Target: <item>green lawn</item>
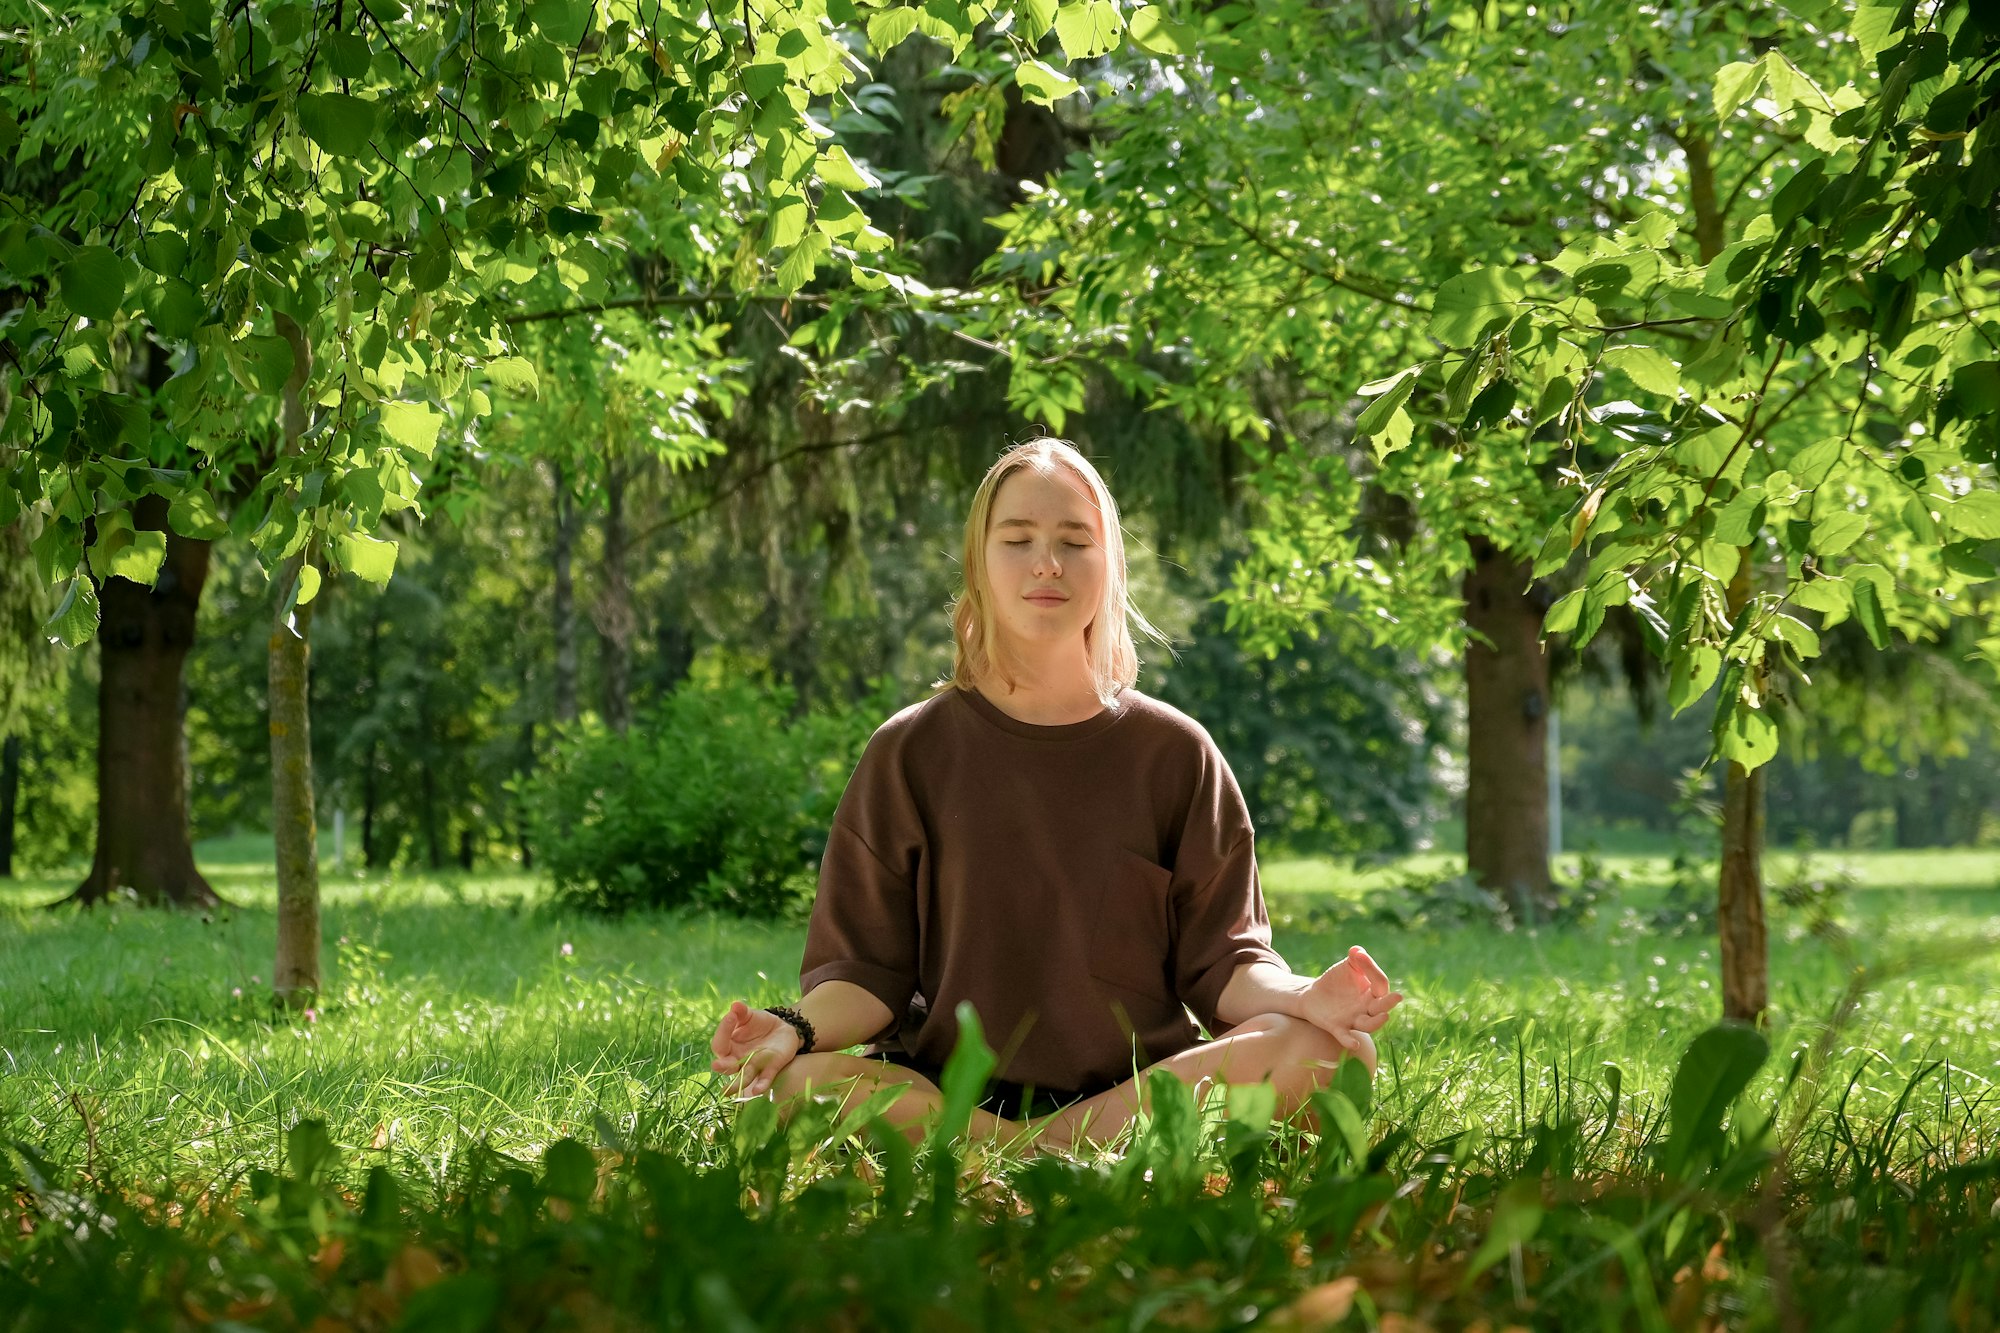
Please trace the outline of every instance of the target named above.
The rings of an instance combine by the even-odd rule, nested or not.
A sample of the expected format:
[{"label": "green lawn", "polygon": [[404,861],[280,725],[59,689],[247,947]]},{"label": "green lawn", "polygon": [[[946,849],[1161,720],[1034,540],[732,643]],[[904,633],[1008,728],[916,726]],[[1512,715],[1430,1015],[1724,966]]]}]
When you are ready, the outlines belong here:
[{"label": "green lawn", "polygon": [[[383,1163],[406,1179],[449,1182],[481,1145],[528,1161],[565,1136],[655,1150],[703,1170],[732,1160],[730,1112],[705,1074],[707,1034],[727,998],[773,1003],[794,994],[802,927],[665,915],[605,921],[549,911],[534,880],[517,875],[330,875],[325,886],[328,994],[311,1015],[275,1016],[265,1000],[273,927],[269,866],[208,858],[218,890],[239,906],[205,918],[113,907],[86,914],[38,910],[71,882],[53,877],[8,887],[0,907],[0,1140],[29,1144],[43,1159],[124,1189],[155,1190],[170,1182],[242,1182],[254,1168],[279,1169],[286,1130],[302,1118],[323,1120],[351,1168]],[[1266,865],[1278,946],[1298,971],[1326,966],[1352,941],[1368,944],[1410,997],[1383,1038],[1371,1134],[1478,1146],[1471,1160],[1489,1171],[1514,1171],[1533,1153],[1538,1122],[1579,1121],[1598,1169],[1627,1178],[1659,1139],[1668,1086],[1682,1049],[1718,1012],[1713,941],[1644,930],[1640,909],[1657,899],[1661,862],[1610,858],[1623,894],[1580,927],[1505,933],[1488,928],[1403,932],[1386,925],[1343,924],[1325,909],[1331,898],[1365,899],[1398,872],[1293,860]],[[1939,852],[1849,857],[1861,886],[1842,906],[1850,939],[1824,940],[1782,912],[1773,917],[1773,1056],[1750,1094],[1769,1102],[1794,1053],[1810,1042],[1859,967],[1874,983],[1859,1010],[1832,1039],[1824,1081],[1846,1097],[1837,1122],[1818,1122],[1802,1142],[1833,1164],[1843,1142],[1881,1142],[1883,1170],[1909,1177],[1994,1155],[2000,1115],[1990,1088],[2000,1073],[2000,959],[1985,945],[2000,897],[2000,854]]]}]

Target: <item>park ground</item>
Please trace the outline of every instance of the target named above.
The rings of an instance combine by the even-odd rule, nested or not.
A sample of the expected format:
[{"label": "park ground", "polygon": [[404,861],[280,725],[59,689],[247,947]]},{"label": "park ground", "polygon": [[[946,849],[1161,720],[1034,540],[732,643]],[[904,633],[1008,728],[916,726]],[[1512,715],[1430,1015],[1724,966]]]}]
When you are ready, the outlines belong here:
[{"label": "park ground", "polygon": [[[681,915],[581,916],[552,911],[537,880],[521,874],[328,874],[324,888],[328,991],[312,1011],[274,1014],[267,997],[273,918],[272,874],[254,839],[203,847],[217,889],[237,907],[201,917],[110,907],[83,914],[39,910],[68,887],[58,876],[0,889],[0,1136],[46,1191],[81,1187],[121,1201],[252,1196],[286,1172],[301,1121],[322,1123],[330,1140],[329,1199],[359,1207],[361,1173],[378,1165],[446,1211],[477,1162],[548,1163],[552,1144],[581,1139],[607,1164],[650,1154],[740,1186],[752,1150],[705,1066],[714,1017],[731,997],[772,1004],[794,995],[803,925]],[[1769,1238],[1752,1237],[1718,1176],[1698,1195],[1643,1184],[1667,1128],[1666,1102],[1684,1049],[1719,1013],[1713,936],[1660,920],[1671,868],[1665,858],[1625,853],[1562,869],[1594,873],[1602,891],[1582,920],[1533,930],[1370,921],[1365,907],[1450,862],[1441,856],[1363,868],[1322,860],[1272,860],[1264,867],[1278,947],[1299,972],[1326,966],[1352,941],[1369,945],[1408,997],[1383,1039],[1366,1136],[1389,1153],[1368,1167],[1421,1184],[1423,1161],[1478,1175],[1485,1205],[1445,1204],[1428,1225],[1465,1228],[1460,1268],[1478,1271],[1480,1231],[1525,1226],[1505,1183],[1527,1170],[1632,1190],[1638,1267],[1581,1222],[1569,1241],[1554,1218],[1486,1258],[1484,1276],[1425,1295],[1422,1280],[1364,1263],[1415,1252],[1381,1213],[1345,1225],[1240,1292],[1207,1260],[1172,1265],[1172,1282],[1108,1256],[1098,1272],[1062,1276],[1025,1252],[976,1262],[1020,1292],[1066,1289],[1072,1313],[1122,1311],[1165,1289],[1155,1312],[1233,1324],[1241,1313],[1310,1327],[1313,1311],[1370,1322],[1392,1310],[1428,1311],[1445,1324],[1465,1300],[1515,1304],[1514,1316],[1539,1324],[1563,1307],[1560,1293],[1536,1315],[1535,1286],[1599,1249],[1618,1257],[1566,1295],[1616,1286],[1638,1326],[1682,1325],[1669,1292],[1712,1250],[1707,1294],[1680,1314],[1701,1319],[1758,1310]],[[1773,907],[1771,1052],[1741,1105],[1772,1106],[1800,1051],[1812,1056],[1786,1104],[1797,1116],[1795,1213],[1899,1179],[1901,1206],[1917,1217],[1927,1183],[1991,1159],[2000,1133],[2000,957],[1988,945],[2000,898],[2000,852],[1940,851],[1814,855],[1805,878],[1848,885],[1825,902]],[[772,1197],[825,1178],[875,1181],[883,1163],[824,1135],[788,1148],[789,1185],[746,1189],[745,1217],[836,1236],[890,1225],[863,1207],[839,1223],[772,1220]],[[284,1310],[321,1300],[352,1327],[371,1326],[342,1301],[322,1243],[298,1249],[302,1288]],[[1854,1291],[1842,1258],[1799,1241],[1791,1287]],[[31,1188],[20,1185],[0,1267],[64,1262],[33,1245]],[[768,1326],[792,1307],[709,1286],[687,1298]],[[873,1288],[852,1300],[893,1326],[929,1308]],[[1217,1173],[1237,1127],[1174,1150]],[[1995,1172],[1950,1190],[1985,1220]],[[1562,1163],[1548,1163],[1550,1125],[1576,1126]],[[1312,1199],[1310,1168],[1266,1189]],[[476,1262],[434,1241],[439,1275]],[[1800,878],[1797,856],[1772,857],[1772,883]],[[1085,1181],[1116,1177],[1100,1162],[1076,1166]],[[1757,1147],[1739,1122],[1729,1151]],[[1827,1028],[1850,989],[1861,1003]],[[1366,1179],[1358,1144],[1347,1175]],[[1641,1268],[1659,1294],[1639,1299]],[[1939,1263],[1957,1250],[1932,1236]],[[1859,1223],[1850,1248],[1873,1245]],[[1425,1198],[1413,1183],[1394,1202]]]}]

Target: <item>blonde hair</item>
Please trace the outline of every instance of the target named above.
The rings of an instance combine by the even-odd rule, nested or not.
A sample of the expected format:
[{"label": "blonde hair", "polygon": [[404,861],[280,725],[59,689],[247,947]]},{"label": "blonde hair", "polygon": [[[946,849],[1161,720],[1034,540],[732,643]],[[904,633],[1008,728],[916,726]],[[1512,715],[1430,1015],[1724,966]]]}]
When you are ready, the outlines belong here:
[{"label": "blonde hair", "polygon": [[986,540],[995,498],[1002,483],[1016,472],[1029,467],[1045,475],[1065,467],[1084,483],[1100,513],[1107,568],[1101,604],[1085,631],[1086,650],[1097,696],[1107,708],[1115,707],[1117,695],[1136,683],[1140,663],[1132,636],[1134,628],[1163,644],[1169,641],[1133,604],[1129,594],[1126,553],[1116,504],[1098,471],[1070,442],[1044,436],[1009,448],[989,469],[974,494],[965,527],[962,568],[965,585],[953,605],[954,663],[948,679],[938,683],[972,691],[977,680],[991,671],[1012,686],[1014,680],[995,652],[995,627],[986,560]]}]

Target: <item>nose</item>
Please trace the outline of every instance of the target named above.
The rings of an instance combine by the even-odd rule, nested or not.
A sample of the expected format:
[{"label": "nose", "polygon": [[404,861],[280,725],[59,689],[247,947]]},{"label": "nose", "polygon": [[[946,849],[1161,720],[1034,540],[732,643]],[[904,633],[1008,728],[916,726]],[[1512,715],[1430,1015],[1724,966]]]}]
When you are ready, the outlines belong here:
[{"label": "nose", "polygon": [[1038,576],[1052,573],[1058,577],[1061,572],[1061,564],[1053,544],[1044,544],[1038,543],[1036,551],[1035,572]]}]

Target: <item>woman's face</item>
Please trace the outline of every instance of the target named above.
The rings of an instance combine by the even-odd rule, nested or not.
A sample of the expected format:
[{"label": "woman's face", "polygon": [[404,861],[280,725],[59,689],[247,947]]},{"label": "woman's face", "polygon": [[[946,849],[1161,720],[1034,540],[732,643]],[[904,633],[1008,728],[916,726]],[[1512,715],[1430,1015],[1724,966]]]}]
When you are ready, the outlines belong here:
[{"label": "woman's face", "polygon": [[1085,482],[1064,466],[1045,472],[1025,466],[1009,474],[996,491],[987,530],[985,559],[995,624],[1001,641],[1023,647],[1044,647],[1074,638],[1081,648],[1084,632],[1099,610],[1108,573],[1101,515]]}]

